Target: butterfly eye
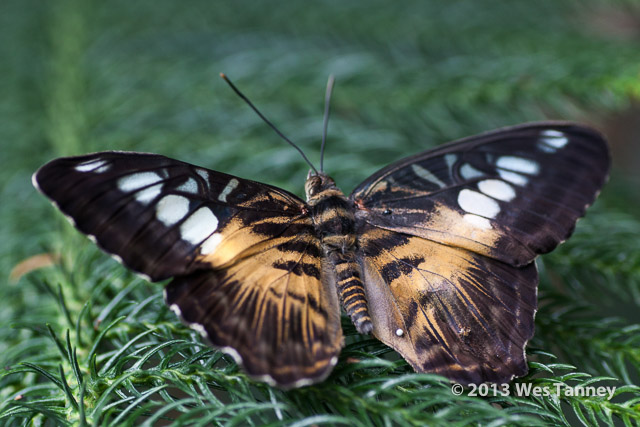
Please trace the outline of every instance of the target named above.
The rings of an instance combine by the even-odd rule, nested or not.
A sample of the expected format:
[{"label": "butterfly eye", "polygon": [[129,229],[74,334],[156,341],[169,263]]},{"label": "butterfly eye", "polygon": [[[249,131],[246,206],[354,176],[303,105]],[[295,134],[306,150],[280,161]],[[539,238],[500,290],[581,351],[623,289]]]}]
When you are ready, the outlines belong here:
[{"label": "butterfly eye", "polygon": [[305,191],[308,198],[315,196],[322,188],[322,178],[317,175],[313,175],[308,178],[305,184]]}]

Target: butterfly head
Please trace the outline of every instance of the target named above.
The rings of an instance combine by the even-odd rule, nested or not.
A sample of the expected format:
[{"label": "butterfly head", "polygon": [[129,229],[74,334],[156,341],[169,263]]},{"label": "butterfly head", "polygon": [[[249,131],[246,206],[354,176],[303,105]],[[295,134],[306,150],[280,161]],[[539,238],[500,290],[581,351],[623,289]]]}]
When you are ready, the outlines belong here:
[{"label": "butterfly head", "polygon": [[307,200],[310,204],[314,204],[312,202],[325,194],[327,190],[334,191],[340,191],[337,187],[334,180],[327,175],[321,172],[317,173],[311,170],[308,175],[305,184],[305,191]]}]

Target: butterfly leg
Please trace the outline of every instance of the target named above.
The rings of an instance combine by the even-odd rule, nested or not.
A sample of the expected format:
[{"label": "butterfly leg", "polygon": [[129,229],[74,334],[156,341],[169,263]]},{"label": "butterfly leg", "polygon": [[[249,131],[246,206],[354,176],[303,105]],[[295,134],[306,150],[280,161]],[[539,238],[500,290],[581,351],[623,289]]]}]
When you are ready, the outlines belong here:
[{"label": "butterfly leg", "polygon": [[329,257],[335,267],[337,280],[337,288],[341,303],[347,313],[350,317],[358,332],[362,334],[370,334],[374,328],[370,317],[359,265],[353,252],[330,252]]}]

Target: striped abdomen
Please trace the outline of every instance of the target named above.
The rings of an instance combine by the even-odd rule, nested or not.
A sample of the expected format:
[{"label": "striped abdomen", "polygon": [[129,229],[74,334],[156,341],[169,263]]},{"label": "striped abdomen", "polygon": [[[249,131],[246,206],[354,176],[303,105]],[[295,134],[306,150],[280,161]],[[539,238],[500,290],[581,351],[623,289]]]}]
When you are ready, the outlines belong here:
[{"label": "striped abdomen", "polygon": [[355,258],[355,252],[340,253],[338,252],[331,252],[329,258],[335,267],[337,282],[337,288],[341,303],[347,313],[358,331],[363,334],[369,334],[373,328],[369,314],[364,288],[361,278],[360,267]]}]

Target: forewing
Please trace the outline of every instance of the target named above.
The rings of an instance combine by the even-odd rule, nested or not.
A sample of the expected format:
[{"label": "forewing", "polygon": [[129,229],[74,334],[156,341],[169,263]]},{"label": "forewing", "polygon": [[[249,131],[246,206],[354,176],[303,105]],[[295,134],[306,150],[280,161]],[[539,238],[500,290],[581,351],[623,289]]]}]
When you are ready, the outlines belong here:
[{"label": "forewing", "polygon": [[126,266],[155,280],[191,273],[199,269],[221,268],[238,259],[264,249],[273,237],[292,232],[289,224],[303,217],[304,202],[288,192],[266,185],[198,167],[159,155],[121,152],[103,152],[83,156],[57,159],[43,166],[34,176],[34,184],[84,233],[90,236],[102,248],[121,260]]},{"label": "forewing", "polygon": [[361,227],[365,224],[421,237],[448,245],[462,248],[518,266],[528,264],[539,254],[549,252],[570,236],[577,220],[593,202],[608,175],[610,160],[607,144],[602,135],[590,128],[570,123],[542,122],[507,128],[458,141],[402,160],[378,172],[361,184],[350,197],[357,209],[356,215]]},{"label": "forewing", "polygon": [[371,227],[364,230],[359,240],[361,260],[365,277],[364,283],[376,337],[400,353],[417,371],[442,374],[454,382],[463,384],[488,382],[503,383],[527,372],[524,347],[533,334],[536,303],[537,271],[534,262],[524,267],[517,267],[462,249],[447,246],[421,238]]},{"label": "forewing", "polygon": [[324,268],[322,253],[317,238],[298,229],[298,235],[276,238],[277,245],[239,261],[226,269],[198,272],[174,279],[166,288],[166,301],[184,320],[216,346],[233,355],[251,376],[285,388],[297,387],[323,380],[335,364],[343,342],[337,293],[330,268]]}]

